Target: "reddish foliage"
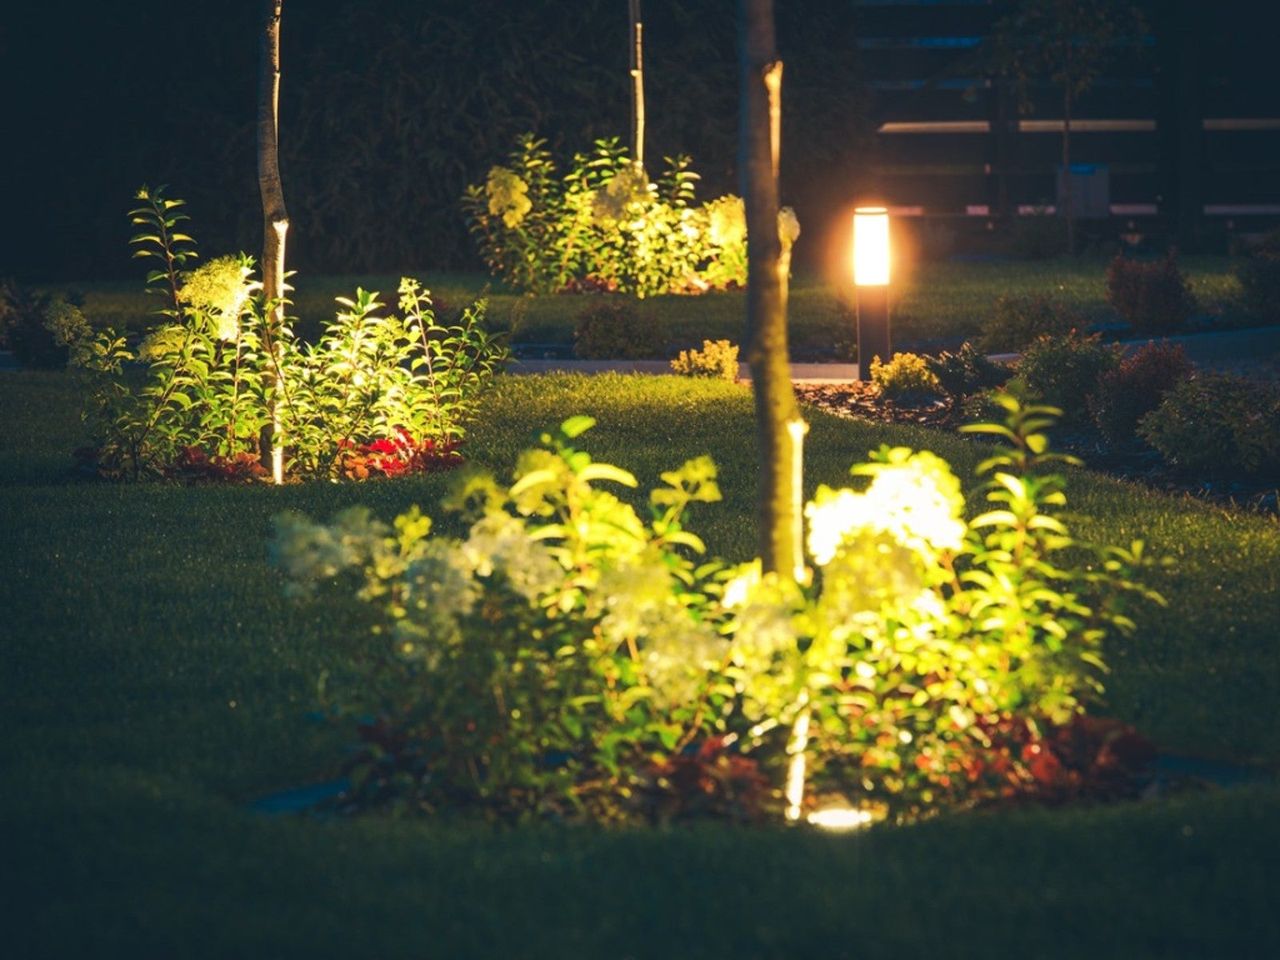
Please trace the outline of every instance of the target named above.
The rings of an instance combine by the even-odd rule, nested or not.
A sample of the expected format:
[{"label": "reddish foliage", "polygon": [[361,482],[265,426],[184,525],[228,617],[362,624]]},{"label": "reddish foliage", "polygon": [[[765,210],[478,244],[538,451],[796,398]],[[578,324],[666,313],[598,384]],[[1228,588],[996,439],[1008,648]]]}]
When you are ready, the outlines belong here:
[{"label": "reddish foliage", "polygon": [[464,458],[458,451],[459,443],[455,441],[415,441],[407,431],[400,429],[395,439],[385,438],[362,444],[347,440],[340,441],[339,467],[343,475],[350,479],[363,480],[375,475],[391,477],[417,473],[429,473],[451,469],[462,464]]},{"label": "reddish foliage", "polygon": [[258,457],[244,451],[231,457],[207,454],[202,448],[194,446],[183,447],[177,459],[165,470],[165,477],[190,483],[211,482],[247,482],[265,478],[269,473],[262,465]]},{"label": "reddish foliage", "polygon": [[965,758],[965,772],[971,781],[985,780],[996,787],[999,798],[1055,804],[1078,800],[1111,800],[1137,797],[1148,784],[1156,754],[1154,745],[1130,726],[1116,720],[1081,715],[1064,725],[1049,728],[1037,727],[1022,720],[1006,719],[988,732],[993,747]]},{"label": "reddish foliage", "polygon": [[667,823],[709,818],[742,823],[762,822],[776,815],[777,798],[755,760],[727,750],[722,737],[712,737],[696,751],[677,754],[643,771],[639,798],[650,821]]}]

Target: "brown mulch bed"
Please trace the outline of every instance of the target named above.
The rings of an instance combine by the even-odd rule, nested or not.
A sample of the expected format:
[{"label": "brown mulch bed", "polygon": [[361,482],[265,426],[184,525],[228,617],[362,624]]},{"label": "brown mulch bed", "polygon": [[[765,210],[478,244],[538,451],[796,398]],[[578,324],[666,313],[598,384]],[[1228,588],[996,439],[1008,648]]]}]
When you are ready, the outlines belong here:
[{"label": "brown mulch bed", "polygon": [[[1156,452],[1146,448],[1112,449],[1095,429],[1088,427],[1057,427],[1052,438],[1056,448],[1079,457],[1090,469],[1169,493],[1190,495],[1220,506],[1280,515],[1280,492],[1275,484],[1189,477],[1170,470]],[[907,424],[955,431],[963,422],[959,406],[949,399],[929,399],[916,404],[898,403],[881,398],[875,385],[863,382],[834,384],[795,384],[798,400],[836,416],[878,423]]]}]

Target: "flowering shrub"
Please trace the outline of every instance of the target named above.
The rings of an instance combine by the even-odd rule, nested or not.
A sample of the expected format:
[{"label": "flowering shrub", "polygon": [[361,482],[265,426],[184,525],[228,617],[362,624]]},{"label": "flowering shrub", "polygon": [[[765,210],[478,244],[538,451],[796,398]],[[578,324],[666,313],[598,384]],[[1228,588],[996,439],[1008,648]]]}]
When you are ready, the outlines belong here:
[{"label": "flowering shrub", "polygon": [[778,808],[784,778],[789,800],[799,757],[816,789],[911,817],[937,807],[1041,790],[1052,772],[1038,758],[1101,690],[1103,640],[1129,628],[1127,597],[1160,598],[1131,579],[1146,562],[1141,545],[1094,548],[1072,539],[1060,514],[1066,497],[1043,432],[1054,411],[1000,397],[1009,423],[975,427],[1007,444],[980,467],[989,509],[966,522],[959,482],[943,460],[928,452],[883,448],[852,473],[870,482],[863,490],[820,488],[806,510],[810,571],[799,581],[762,571],[759,561],[733,566],[699,560],[704,545],[683,525],[689,506],[719,499],[714,464],[702,457],[662,476],[646,521],[600,483],[635,487],[635,477],[572,446],[592,421],[574,417],[522,455],[509,488],[482,473],[462,478],[446,504],[471,522],[465,539],[431,538],[429,520],[414,508],[389,527],[356,508],[323,525],[292,514],[279,518],[273,550],[294,594],[355,588],[386,644],[363,680],[344,692],[339,711],[366,719],[347,804],[425,811],[465,810],[500,819],[555,816],[609,821],[717,815],[749,821]]},{"label": "flowering shrub", "polygon": [[[505,351],[484,331],[484,300],[464,310],[458,323],[447,328],[436,322],[428,293],[413,279],[401,280],[399,314],[386,314],[376,294],[358,290],[354,299],[338,298],[342,308],[314,345],[300,341],[287,324],[272,329],[250,257],[228,255],[185,270],[197,256],[194,242],[182,229],[181,203],[144,187],[131,219],[145,229],[133,239],[138,254],[160,264],[148,276],[149,288],[161,298],[160,323],[135,348],[111,329],[95,333],[84,324],[62,323],[74,363],[93,381],[86,415],[96,433],[94,460],[97,471],[111,477],[188,477],[198,462],[208,477],[254,478],[255,470],[212,468],[261,459],[262,438],[275,416],[283,443],[287,473],[300,478],[360,477],[436,467],[455,457],[464,422]],[[140,387],[127,368],[139,362],[147,367]]]},{"label": "flowering shrub", "polygon": [[927,359],[912,352],[895,353],[888,363],[882,363],[878,357],[873,357],[870,371],[871,379],[885,398],[902,402],[936,396],[942,392],[941,384],[931,370]]},{"label": "flowering shrub", "polygon": [[1174,256],[1171,252],[1162,260],[1155,262],[1143,262],[1120,256],[1115,257],[1108,267],[1106,279],[1108,300],[1124,320],[1138,333],[1168,333],[1181,328],[1195,311],[1196,302]]},{"label": "flowering shrub", "polygon": [[1133,440],[1140,418],[1158,406],[1166,394],[1178,384],[1191,378],[1194,368],[1181,345],[1151,342],[1121,361],[1118,367],[1101,375],[1095,392],[1088,401],[1094,420],[1106,438],[1113,443],[1126,443]]},{"label": "flowering shrub", "polygon": [[[567,174],[561,175],[543,141],[525,134],[503,165],[492,167],[483,183],[470,186],[462,199],[470,229],[491,272],[519,289],[536,292],[578,290],[630,293],[640,297],[666,293],[689,293],[744,285],[746,277],[746,231],[743,201],[728,194],[698,207],[694,200],[696,176],[687,157],[668,158],[663,174],[654,183],[628,157],[615,138],[596,141],[590,154],[575,154]],[[794,212],[786,207],[779,215],[779,235],[788,251],[800,231]]]},{"label": "flowering shrub", "polygon": [[704,377],[736,381],[739,368],[739,347],[726,340],[704,340],[701,350],[682,350],[676,358],[671,361],[671,369],[676,374],[693,377]]}]

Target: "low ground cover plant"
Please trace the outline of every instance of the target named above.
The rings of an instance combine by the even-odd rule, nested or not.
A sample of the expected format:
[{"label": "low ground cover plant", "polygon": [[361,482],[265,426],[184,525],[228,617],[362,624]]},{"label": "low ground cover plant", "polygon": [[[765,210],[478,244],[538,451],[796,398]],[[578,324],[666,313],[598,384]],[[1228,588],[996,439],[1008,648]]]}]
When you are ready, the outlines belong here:
[{"label": "low ground cover plant", "polygon": [[1172,251],[1161,260],[1152,262],[1142,261],[1119,255],[1112,260],[1107,270],[1106,283],[1108,301],[1135,332],[1142,334],[1165,334],[1183,328],[1196,309],[1196,301]]},{"label": "low ground cover plant", "polygon": [[705,377],[736,381],[739,369],[739,347],[727,340],[704,340],[701,349],[682,350],[671,362],[671,371],[682,376]]},{"label": "low ground cover plant", "polygon": [[877,357],[872,358],[870,374],[872,382],[876,385],[883,397],[899,402],[921,401],[939,395],[942,391],[942,387],[926,358],[910,352],[902,352],[894,354],[886,364]]},{"label": "low ground cover plant", "polygon": [[1004,385],[1013,374],[1009,366],[991,360],[970,341],[965,341],[957,351],[952,352],[944,351],[935,356],[925,358],[929,371],[933,374],[942,390],[950,397],[957,400]]},{"label": "low ground cover plant", "polygon": [[[664,293],[693,293],[744,286],[746,278],[746,219],[742,198],[729,194],[698,205],[695,200],[696,176],[687,157],[669,158],[656,183],[629,157],[616,138],[597,140],[589,153],[576,153],[563,175],[543,141],[528,133],[520,138],[505,164],[492,167],[484,183],[469,186],[462,201],[470,229],[490,272],[519,290],[534,292],[593,291],[629,293],[641,297]],[[779,234],[788,250],[800,231],[793,211],[785,207],[779,217]]]},{"label": "low ground cover plant", "polygon": [[478,815],[499,820],[543,818],[627,822],[704,814],[746,820],[774,817],[784,798],[797,814],[837,792],[869,816],[913,817],[947,806],[1032,794],[1049,782],[1057,792],[1090,765],[1047,760],[1101,688],[1104,638],[1133,627],[1126,608],[1135,596],[1160,599],[1132,578],[1146,562],[1141,543],[1093,548],[1072,538],[1060,513],[1066,496],[1044,433],[1053,412],[1003,397],[1008,424],[979,427],[1006,445],[979,467],[989,509],[966,521],[958,479],[934,454],[884,447],[852,473],[868,483],[864,489],[821,487],[806,509],[810,570],[800,582],[763,572],[758,561],[735,565],[704,559],[702,542],[688,527],[690,508],[720,499],[715,467],[705,456],[666,473],[649,498],[648,520],[602,485],[637,486],[631,473],[594,460],[576,444],[593,421],[574,417],[521,456],[511,485],[479,472],[460,480],[446,504],[470,525],[462,540],[431,536],[432,521],[414,508],[387,526],[358,507],[322,524],[295,514],[280,517],[272,550],[295,595],[322,590],[359,597],[384,649],[334,701],[340,713],[360,720],[364,749],[353,765],[348,807]]},{"label": "low ground cover plant", "polygon": [[143,187],[130,218],[142,231],[133,238],[136,254],[155,262],[147,283],[161,301],[160,323],[135,346],[111,329],[90,330],[81,318],[58,329],[75,365],[88,379],[87,417],[95,440],[82,454],[98,473],[114,478],[247,479],[265,474],[261,465],[270,444],[282,449],[286,474],[296,478],[333,479],[388,475],[451,464],[479,393],[506,353],[484,328],[484,300],[464,309],[458,322],[446,327],[436,320],[428,292],[414,279],[401,280],[398,313],[388,312],[376,293],[358,289],[354,298],[338,298],[340,309],[315,343],[303,342],[287,324],[275,325],[248,256],[226,256],[187,270],[198,254],[183,225],[182,202]]}]

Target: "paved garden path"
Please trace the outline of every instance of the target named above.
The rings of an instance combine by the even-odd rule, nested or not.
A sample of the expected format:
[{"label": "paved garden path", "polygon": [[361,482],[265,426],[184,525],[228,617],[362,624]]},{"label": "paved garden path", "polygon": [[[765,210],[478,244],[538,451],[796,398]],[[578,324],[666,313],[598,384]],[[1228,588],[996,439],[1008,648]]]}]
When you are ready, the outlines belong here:
[{"label": "paved garden path", "polygon": [[[1190,359],[1203,369],[1280,377],[1280,327],[1261,328],[1169,337],[1168,342],[1182,345]],[[591,374],[609,372],[645,374],[663,374],[671,372],[666,360],[620,361],[553,359],[524,359],[513,361],[508,369],[515,374],[533,374],[559,371]],[[860,379],[859,365],[855,363],[798,363],[792,365],[793,381],[800,383],[846,383]],[[1122,342],[1127,350],[1133,350],[1150,341],[1141,339]],[[750,380],[750,370],[745,363],[740,365],[739,379]],[[1015,359],[1017,354],[996,354],[993,359],[1008,361]]]}]

